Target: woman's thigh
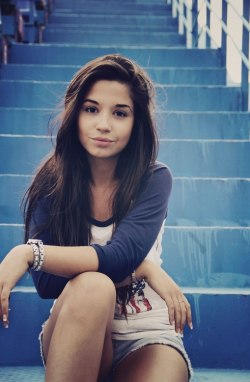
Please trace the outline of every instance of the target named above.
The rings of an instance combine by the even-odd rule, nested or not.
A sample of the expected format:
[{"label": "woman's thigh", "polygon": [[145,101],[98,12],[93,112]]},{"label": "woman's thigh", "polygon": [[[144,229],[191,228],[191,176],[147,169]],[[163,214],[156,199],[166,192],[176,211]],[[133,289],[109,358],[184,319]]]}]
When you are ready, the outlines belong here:
[{"label": "woman's thigh", "polygon": [[[100,369],[100,374],[106,374],[112,363],[112,348],[111,331],[113,314],[115,299],[115,289],[110,279],[104,275],[96,272],[90,272],[77,276],[68,283],[54,305],[52,312],[43,329],[42,340],[42,352],[44,357],[44,361],[46,362],[52,337],[59,317],[64,308],[73,302],[77,307],[81,306],[83,310],[85,302],[87,306],[85,307],[88,308],[88,304],[91,304],[91,311],[96,310],[96,315],[103,313],[103,311],[107,309],[110,313],[107,319],[107,323],[105,336],[103,344],[103,354]],[[74,312],[72,312],[72,304],[69,309],[72,316],[72,325],[74,325]],[[88,331],[88,324],[84,319],[84,325],[83,330]],[[88,299],[84,298],[84,303],[83,302],[82,294],[88,295]],[[100,302],[102,300],[106,301],[106,305]],[[76,314],[80,314],[78,308]],[[76,295],[80,292],[80,296]],[[85,300],[91,300],[88,302]]]},{"label": "woman's thigh", "polygon": [[117,367],[113,377],[112,382],[142,382],[187,382],[189,378],[187,365],[183,357],[177,350],[170,346],[161,344],[150,344],[139,349],[128,355]]}]

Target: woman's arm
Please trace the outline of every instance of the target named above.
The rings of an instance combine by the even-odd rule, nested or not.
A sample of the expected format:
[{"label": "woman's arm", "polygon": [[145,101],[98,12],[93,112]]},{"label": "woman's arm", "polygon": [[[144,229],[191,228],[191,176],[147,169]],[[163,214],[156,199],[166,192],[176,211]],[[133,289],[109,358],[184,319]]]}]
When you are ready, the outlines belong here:
[{"label": "woman's arm", "polygon": [[[146,179],[145,186],[138,199],[127,215],[118,226],[113,236],[112,240],[103,246],[97,245],[93,245],[89,247],[81,247],[79,252],[76,246],[70,249],[70,254],[86,258],[83,260],[87,270],[98,271],[105,274],[112,279],[114,283],[121,282],[135,270],[144,259],[153,245],[157,237],[167,212],[168,200],[171,191],[172,179],[170,172],[164,165],[158,165],[156,169]],[[73,274],[72,270],[74,257],[70,256],[69,262],[71,261],[69,272],[67,268],[62,271],[60,263],[62,261],[55,252],[57,259],[55,263],[55,268],[51,268],[45,272],[31,272],[37,291],[42,298],[56,298],[62,291],[69,279]],[[38,235],[36,233],[38,226],[44,224],[49,211],[48,203],[40,203],[33,215],[29,238],[41,239],[47,245],[53,244],[49,230],[45,231]],[[56,247],[53,247],[49,255],[54,256],[52,251],[56,251]],[[93,249],[97,252],[90,252],[89,248]],[[98,264],[95,262],[97,253]],[[58,247],[60,251],[64,247]],[[66,252],[69,253],[66,246]]]},{"label": "woman's arm", "polygon": [[[44,247],[46,253],[45,260],[43,264],[43,272],[62,276],[66,276],[66,280],[78,274],[88,271],[97,271],[98,267],[98,259],[94,248],[90,247],[71,247],[47,246]],[[29,245],[24,244],[15,247],[9,252],[0,265],[0,318],[8,327],[8,315],[9,299],[11,291],[19,280],[29,268],[33,265],[34,259],[33,248]]]},{"label": "woman's arm", "polygon": [[[36,238],[41,239],[45,238],[45,259],[43,267],[43,272],[32,272],[36,287],[39,294],[46,298],[57,298],[70,278],[75,275],[87,271],[98,271],[107,275],[115,282],[119,282],[123,280],[136,269],[144,259],[155,241],[167,212],[168,200],[171,189],[172,179],[170,172],[166,167],[160,165],[149,175],[143,190],[128,214],[122,221],[117,228],[111,241],[104,246],[100,246],[96,245],[84,247],[62,247],[49,245],[50,239],[44,234]],[[0,267],[0,294],[1,302],[0,315],[7,311],[8,300],[11,290],[26,271],[29,265],[33,263],[32,247],[25,245],[14,247],[6,257]],[[46,217],[46,211],[43,209],[38,219],[42,225],[41,217]],[[31,230],[31,237],[35,236]],[[19,267],[17,267],[17,257],[18,259]]]},{"label": "woman's arm", "polygon": [[137,268],[146,257],[156,240],[167,214],[168,208],[168,202],[172,186],[172,177],[168,168],[163,165],[158,165],[147,178],[142,191],[129,212],[122,220],[115,231],[111,241],[104,246],[97,245],[93,245],[97,252],[99,263],[99,271],[107,275],[116,283],[123,280]]}]

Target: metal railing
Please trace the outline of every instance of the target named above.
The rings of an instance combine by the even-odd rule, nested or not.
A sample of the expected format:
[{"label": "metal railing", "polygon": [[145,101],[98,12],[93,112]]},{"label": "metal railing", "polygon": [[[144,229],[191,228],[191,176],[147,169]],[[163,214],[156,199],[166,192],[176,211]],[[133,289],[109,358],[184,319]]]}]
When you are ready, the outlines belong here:
[{"label": "metal railing", "polygon": [[[217,14],[212,5],[211,0],[167,0],[167,3],[172,6],[172,14],[174,18],[178,18],[178,23],[179,33],[185,35],[187,47],[209,48],[213,45],[221,49],[222,65],[227,67],[228,40],[229,42],[229,39],[239,55],[241,63],[241,82],[240,84],[242,92],[242,111],[250,111],[249,98],[249,84],[250,62],[249,54],[250,28],[250,0],[242,0],[243,4],[243,9],[242,16],[239,12],[233,5],[230,0],[220,0],[221,8],[220,10],[221,16]],[[242,40],[240,45],[232,35],[228,27],[228,14],[229,6],[240,22],[242,29]],[[220,26],[221,32],[221,41],[219,45],[214,38],[211,26],[211,17],[215,18]],[[204,25],[200,25],[198,21],[201,10],[205,15],[205,21]]]}]

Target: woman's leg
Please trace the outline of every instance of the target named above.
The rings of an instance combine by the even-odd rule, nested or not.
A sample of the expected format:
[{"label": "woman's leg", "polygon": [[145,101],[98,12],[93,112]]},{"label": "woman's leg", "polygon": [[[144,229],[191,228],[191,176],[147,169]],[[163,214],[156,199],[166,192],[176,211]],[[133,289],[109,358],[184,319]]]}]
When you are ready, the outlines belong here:
[{"label": "woman's leg", "polygon": [[97,382],[99,373],[100,377],[99,380],[108,373],[112,362],[112,352],[111,329],[114,314],[115,298],[115,287],[111,280],[105,275],[95,272],[87,272],[77,276],[68,282],[56,303],[51,316],[45,326],[43,336],[43,350],[46,362],[46,382],[63,382],[74,381]]},{"label": "woman's leg", "polygon": [[113,382],[153,382],[188,382],[188,369],[185,361],[178,351],[171,347],[166,345],[156,344],[148,345],[135,351],[125,358],[118,366],[115,372]]}]

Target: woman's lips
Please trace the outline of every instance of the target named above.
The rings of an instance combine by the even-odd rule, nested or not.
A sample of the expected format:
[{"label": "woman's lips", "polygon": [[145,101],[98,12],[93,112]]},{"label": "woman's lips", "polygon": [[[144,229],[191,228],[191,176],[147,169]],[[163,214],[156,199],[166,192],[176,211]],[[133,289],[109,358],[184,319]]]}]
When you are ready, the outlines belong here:
[{"label": "woman's lips", "polygon": [[98,137],[94,137],[96,138],[91,138],[94,142],[96,146],[101,147],[107,147],[111,145],[111,144],[115,142],[114,141],[110,139],[106,138]]}]

